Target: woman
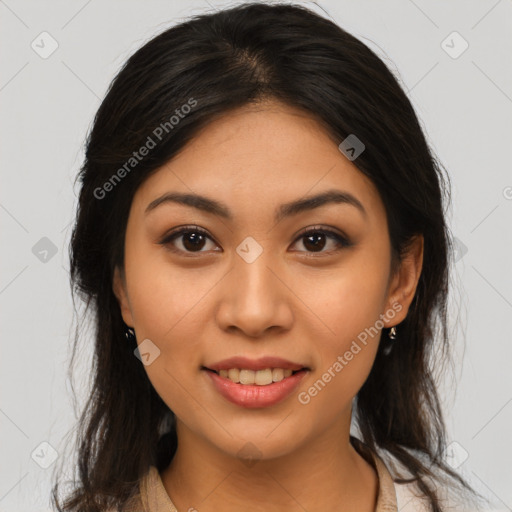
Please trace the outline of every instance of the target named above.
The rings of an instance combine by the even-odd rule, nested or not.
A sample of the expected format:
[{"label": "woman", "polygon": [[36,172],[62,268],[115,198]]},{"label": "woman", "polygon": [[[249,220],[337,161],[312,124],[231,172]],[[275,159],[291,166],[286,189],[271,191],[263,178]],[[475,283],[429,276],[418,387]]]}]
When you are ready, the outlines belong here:
[{"label": "woman", "polygon": [[79,487],[61,504],[53,492],[59,510],[201,510],[309,510],[373,511],[398,510],[397,497],[405,487],[418,496],[409,510],[444,510],[444,495],[452,490],[461,491],[472,492],[468,484],[445,463],[445,428],[432,370],[434,352],[447,355],[446,310],[450,240],[443,212],[444,179],[427,144],[411,104],[390,71],[370,49],[335,24],[300,6],[248,4],[189,20],[162,33],[135,53],[114,80],[95,118],[82,168],[79,207],[71,245],[71,274],[74,285],[94,315],[96,331],[93,392],[82,417],[78,464]]}]

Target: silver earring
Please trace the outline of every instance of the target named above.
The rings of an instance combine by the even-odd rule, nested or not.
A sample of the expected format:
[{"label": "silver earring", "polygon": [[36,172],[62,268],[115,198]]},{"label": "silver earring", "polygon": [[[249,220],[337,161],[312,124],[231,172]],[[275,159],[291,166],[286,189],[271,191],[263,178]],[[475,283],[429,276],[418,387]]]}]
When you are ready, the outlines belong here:
[{"label": "silver earring", "polygon": [[135,331],[130,327],[126,327],[125,331],[125,335],[128,341],[132,341],[136,339],[135,335]]},{"label": "silver earring", "polygon": [[395,345],[395,341],[397,330],[395,326],[393,326],[390,330],[388,334],[388,336],[390,340],[388,344],[384,347],[383,352],[385,356],[388,356],[392,350],[394,345]]}]

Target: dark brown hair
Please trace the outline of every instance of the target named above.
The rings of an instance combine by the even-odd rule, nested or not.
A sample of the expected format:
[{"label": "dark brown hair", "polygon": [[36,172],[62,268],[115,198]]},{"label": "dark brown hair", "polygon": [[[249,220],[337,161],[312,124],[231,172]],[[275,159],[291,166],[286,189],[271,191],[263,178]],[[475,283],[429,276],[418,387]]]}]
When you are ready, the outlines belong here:
[{"label": "dark brown hair", "polygon": [[[82,299],[95,324],[91,337],[77,331],[71,365],[80,337],[94,342],[91,393],[80,418],[75,483],[77,488],[60,504],[57,484],[52,494],[59,511],[100,511],[110,507],[122,507],[152,463],[163,471],[174,455],[177,442],[173,414],[154,390],[139,360],[134,355],[137,341],[125,339],[125,328],[112,287],[114,266],[123,267],[124,236],[131,201],[139,185],[187,144],[206,124],[237,107],[271,98],[303,110],[323,124],[337,143],[354,133],[365,145],[365,151],[352,163],[374,183],[385,205],[393,254],[398,262],[415,234],[424,235],[423,270],[407,317],[399,326],[394,348],[385,356],[387,328],[370,374],[358,394],[353,408],[362,440],[373,450],[399,463],[408,474],[396,471],[395,482],[413,479],[435,512],[443,510],[434,483],[470,491],[470,485],[445,462],[445,428],[434,375],[434,365],[449,357],[447,322],[448,272],[451,241],[445,221],[444,202],[449,200],[448,181],[428,145],[410,101],[389,69],[371,49],[334,23],[301,6],[256,3],[196,16],[159,34],[132,55],[114,79],[96,115],[87,141],[85,159],[78,178],[81,185],[77,215],[70,248],[72,290]],[[125,162],[163,125],[155,148],[128,169]],[[192,98],[195,104],[176,124],[169,119]]]}]

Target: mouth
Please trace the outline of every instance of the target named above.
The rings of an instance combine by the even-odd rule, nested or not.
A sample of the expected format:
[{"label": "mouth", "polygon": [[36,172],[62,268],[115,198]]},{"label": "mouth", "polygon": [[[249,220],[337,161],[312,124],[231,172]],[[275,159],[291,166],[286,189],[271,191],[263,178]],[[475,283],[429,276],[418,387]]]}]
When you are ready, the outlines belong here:
[{"label": "mouth", "polygon": [[273,406],[283,401],[291,396],[305,376],[310,372],[312,368],[278,358],[270,357],[253,360],[241,357],[235,357],[215,364],[200,367],[203,374],[207,376],[210,384],[216,392],[229,402],[243,408],[261,408]]},{"label": "mouth", "polygon": [[240,384],[246,386],[266,386],[280,382],[298,373],[308,371],[310,368],[304,367],[294,370],[287,368],[267,368],[259,370],[253,370],[246,368],[233,368],[216,370],[203,366],[202,369],[213,373],[224,379],[227,379],[236,384]]}]

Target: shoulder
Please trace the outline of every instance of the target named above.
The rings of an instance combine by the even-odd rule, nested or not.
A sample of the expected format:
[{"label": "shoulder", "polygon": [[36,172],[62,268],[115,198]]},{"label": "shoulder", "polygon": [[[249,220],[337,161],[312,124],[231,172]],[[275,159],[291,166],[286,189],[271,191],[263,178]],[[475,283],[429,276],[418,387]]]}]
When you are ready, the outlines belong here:
[{"label": "shoulder", "polygon": [[109,508],[104,512],[146,512],[147,509],[145,508],[139,491],[137,493],[129,499],[121,509],[117,508]]},{"label": "shoulder", "polygon": [[[458,494],[450,487],[443,487],[436,485],[436,495],[439,500],[441,508],[443,512],[483,512],[478,502],[472,499],[470,494]],[[430,512],[431,508],[427,500],[415,484],[395,484],[398,509],[401,512]]]},{"label": "shoulder", "polygon": [[158,476],[158,470],[151,465],[149,469],[140,479],[136,490],[128,500],[124,504],[121,508],[117,507],[109,508],[104,512],[153,512],[153,509],[148,508],[146,493],[148,488],[150,488],[155,476],[155,471]]},{"label": "shoulder", "polygon": [[[389,465],[396,471],[395,464],[390,464],[386,455],[379,450],[375,451],[370,449],[367,445],[357,438],[351,438],[352,443],[359,453],[372,463],[377,473],[379,480],[379,487],[377,504],[376,508],[377,512],[383,512],[387,511],[392,512],[431,512],[431,506],[428,499],[425,496],[418,488],[414,482],[403,484],[396,483],[389,469]],[[454,502],[448,490],[439,489],[439,486],[435,486],[438,497],[442,503],[443,511],[452,512],[474,512],[475,508],[461,508],[461,504]]]},{"label": "shoulder", "polygon": [[396,495],[398,511],[403,512],[430,512],[431,508],[424,496],[415,488],[414,484],[399,484],[395,483],[394,486]]},{"label": "shoulder", "polygon": [[130,498],[130,499],[125,505],[122,509],[122,512],[145,512],[146,510],[143,504],[140,492]]},{"label": "shoulder", "polygon": [[114,511],[118,512],[178,512],[166,491],[157,468],[152,465],[144,476],[140,479],[138,491],[123,507],[121,511]]}]

